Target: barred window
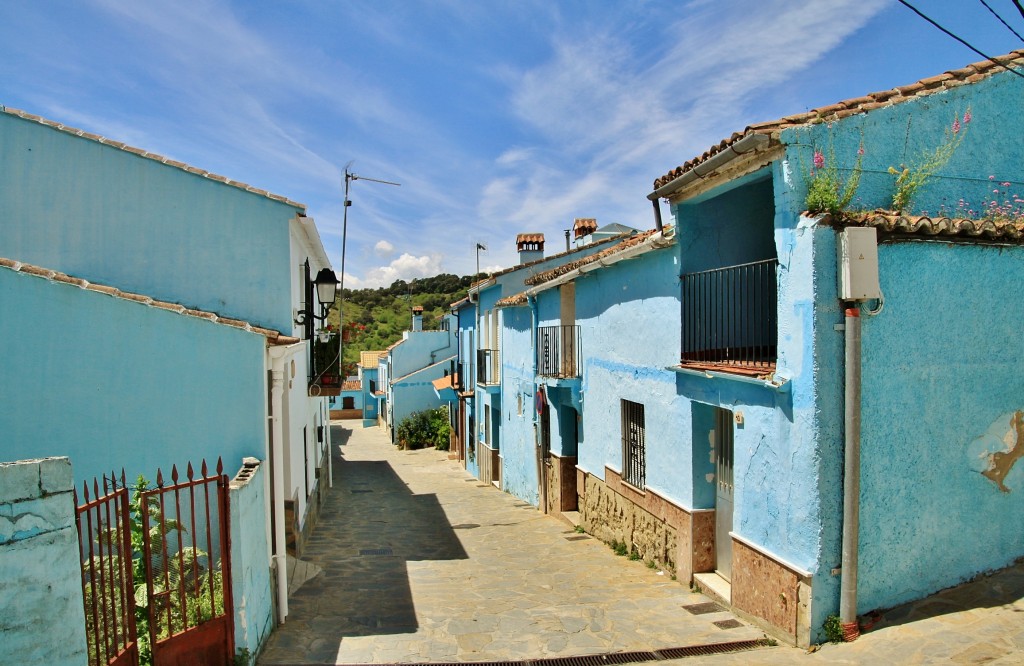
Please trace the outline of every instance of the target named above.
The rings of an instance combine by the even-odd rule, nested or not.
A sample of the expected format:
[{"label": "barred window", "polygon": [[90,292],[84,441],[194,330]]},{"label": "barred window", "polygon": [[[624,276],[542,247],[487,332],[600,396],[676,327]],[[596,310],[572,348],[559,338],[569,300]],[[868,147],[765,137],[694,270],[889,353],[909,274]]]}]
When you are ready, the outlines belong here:
[{"label": "barred window", "polygon": [[622,440],[623,460],[623,480],[633,486],[642,489],[645,483],[645,428],[644,405],[622,399],[621,405]]}]

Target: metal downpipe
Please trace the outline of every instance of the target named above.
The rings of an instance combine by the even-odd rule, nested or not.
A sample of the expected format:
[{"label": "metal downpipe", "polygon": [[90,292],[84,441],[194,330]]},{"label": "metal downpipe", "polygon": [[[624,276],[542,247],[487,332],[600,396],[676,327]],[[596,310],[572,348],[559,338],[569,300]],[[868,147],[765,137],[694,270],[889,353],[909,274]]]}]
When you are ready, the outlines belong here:
[{"label": "metal downpipe", "polygon": [[841,576],[840,617],[845,641],[853,641],[860,635],[857,617],[857,582],[858,566],[860,457],[861,385],[861,324],[859,307],[855,305],[845,309],[845,441],[843,497],[843,522]]}]

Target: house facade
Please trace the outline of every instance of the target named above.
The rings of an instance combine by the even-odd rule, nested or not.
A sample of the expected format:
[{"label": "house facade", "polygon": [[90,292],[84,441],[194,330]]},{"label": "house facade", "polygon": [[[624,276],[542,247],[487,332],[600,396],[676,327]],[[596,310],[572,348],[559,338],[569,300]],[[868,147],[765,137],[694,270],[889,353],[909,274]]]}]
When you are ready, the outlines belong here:
[{"label": "house facade", "polygon": [[379,386],[378,367],[381,357],[386,355],[384,351],[361,351],[358,369],[358,376],[362,398],[362,418],[364,427],[371,427],[377,425],[379,413],[379,399],[377,395]]},{"label": "house facade", "polygon": [[[479,303],[497,308],[501,374],[497,389],[475,399],[499,408],[501,488],[551,513],[562,513],[602,539],[623,543],[641,558],[664,566],[785,640],[804,645],[822,640],[825,620],[852,605],[854,617],[930,594],[1024,557],[1019,517],[1024,499],[1024,412],[1019,404],[1021,354],[1011,342],[1022,313],[1003,293],[1024,268],[1024,221],[1020,201],[1024,144],[1007,134],[1006,109],[1024,109],[1024,84],[1007,67],[1022,71],[1024,51],[903,86],[745,129],[657,180],[649,199],[669,203],[674,224],[663,224],[656,205],[656,227],[585,258],[529,276],[520,292]],[[839,200],[851,182],[858,185],[836,214],[808,213],[808,191],[834,177]],[[923,169],[930,170],[923,185],[911,191],[904,184]],[[846,399],[854,376],[860,377],[860,396]],[[868,275],[878,292],[855,290]],[[861,353],[848,353],[856,329]]]},{"label": "house facade", "polygon": [[[0,460],[57,455],[70,457],[77,484],[124,468],[130,478],[205,460],[223,458],[229,470],[247,455],[267,462],[264,529],[269,533],[272,513],[276,530],[268,540],[278,576],[275,584],[278,619],[287,615],[286,546],[299,549],[313,522],[329,478],[329,436],[327,402],[313,375],[314,356],[302,312],[317,309],[305,276],[330,266],[314,224],[300,203],[170,159],[11,108],[0,110],[0,203],[2,255],[0,300],[5,310],[23,313],[2,323],[11,340],[19,340],[21,361],[6,370],[4,386],[20,386],[17,392],[4,390],[0,428],[13,435],[0,444]],[[75,400],[49,398],[59,376],[62,396],[77,395]],[[54,334],[44,337],[23,321],[37,321]]]}]

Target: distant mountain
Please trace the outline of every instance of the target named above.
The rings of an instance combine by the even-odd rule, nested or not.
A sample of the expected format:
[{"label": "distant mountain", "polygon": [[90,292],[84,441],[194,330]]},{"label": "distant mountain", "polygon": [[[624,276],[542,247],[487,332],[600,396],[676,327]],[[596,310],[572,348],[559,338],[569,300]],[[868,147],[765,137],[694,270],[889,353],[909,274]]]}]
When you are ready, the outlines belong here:
[{"label": "distant mountain", "polygon": [[[442,274],[410,281],[397,280],[388,287],[373,289],[344,289],[342,307],[348,340],[343,346],[344,375],[354,375],[360,351],[383,350],[402,338],[402,333],[411,328],[411,308],[420,305],[424,308],[423,327],[427,330],[439,328],[441,319],[448,311],[448,306],[466,296],[470,285],[486,276],[458,276],[451,274]],[[337,307],[331,312],[331,323],[337,326]]]}]

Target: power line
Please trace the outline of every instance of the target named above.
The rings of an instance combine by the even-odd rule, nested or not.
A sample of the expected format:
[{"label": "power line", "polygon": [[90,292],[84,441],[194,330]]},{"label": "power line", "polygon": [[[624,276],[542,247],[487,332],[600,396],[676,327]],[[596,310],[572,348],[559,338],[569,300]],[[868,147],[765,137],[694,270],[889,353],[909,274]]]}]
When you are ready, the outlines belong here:
[{"label": "power line", "polygon": [[[962,38],[945,28],[929,17],[905,0],[897,0],[902,4],[947,35],[951,37],[982,57],[1018,76],[1024,79],[1024,74],[1013,69],[978,49]],[[1024,16],[1024,6],[1021,5],[1020,0],[1014,0],[1014,1]]]},{"label": "power line", "polygon": [[984,7],[991,13],[1008,29],[1019,39],[1024,41],[1024,37],[1023,37],[1011,26],[1003,19],[1001,15],[996,12],[985,0],[979,0]]},{"label": "power line", "polygon": [[1020,0],[1013,0],[1014,5],[1016,6],[1022,17],[1024,17],[1024,5],[1022,5]]}]

